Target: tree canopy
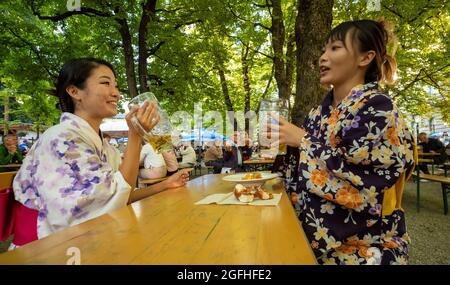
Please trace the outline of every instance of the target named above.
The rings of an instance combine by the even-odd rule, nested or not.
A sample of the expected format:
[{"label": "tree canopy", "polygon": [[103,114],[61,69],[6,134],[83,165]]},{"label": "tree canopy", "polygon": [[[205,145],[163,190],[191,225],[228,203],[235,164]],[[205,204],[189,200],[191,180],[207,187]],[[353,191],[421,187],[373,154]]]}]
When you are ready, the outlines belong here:
[{"label": "tree canopy", "polygon": [[[257,0],[249,1],[227,0],[151,0],[131,1],[106,0],[94,1],[82,0],[79,9],[68,10],[68,4],[78,1],[36,0],[3,0],[0,4],[0,18],[1,46],[0,53],[1,111],[5,122],[4,106],[8,104],[9,119],[31,121],[38,125],[51,125],[57,122],[56,99],[49,94],[61,65],[70,58],[85,56],[99,57],[112,62],[116,69],[123,101],[143,91],[152,90],[169,112],[186,111],[193,115],[195,103],[201,102],[203,111],[257,110],[260,98],[278,96],[291,99],[294,122],[300,123],[313,104],[317,104],[325,92],[311,82],[317,81],[317,67],[313,63],[317,61],[324,32],[342,21],[366,18],[376,19],[383,17],[393,23],[394,33],[398,39],[398,47],[390,47],[391,52],[395,49],[399,67],[398,83],[389,90],[404,112],[421,115],[436,111],[441,113],[445,121],[450,122],[450,64],[449,60],[450,1],[434,0],[381,0],[381,11],[367,10],[367,1],[335,0]],[[314,96],[311,90],[318,90]]]}]

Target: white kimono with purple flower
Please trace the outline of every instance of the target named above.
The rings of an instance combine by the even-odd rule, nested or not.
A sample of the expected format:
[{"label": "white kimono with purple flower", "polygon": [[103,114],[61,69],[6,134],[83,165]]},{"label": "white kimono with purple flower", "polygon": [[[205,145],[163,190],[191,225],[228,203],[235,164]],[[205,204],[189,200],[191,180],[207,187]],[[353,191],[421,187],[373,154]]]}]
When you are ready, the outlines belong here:
[{"label": "white kimono with purple flower", "polygon": [[131,188],[118,170],[121,160],[119,151],[103,140],[85,120],[71,113],[62,113],[60,123],[47,130],[33,146],[24,160],[22,166],[15,177],[13,185],[16,200],[30,208],[38,210],[38,217],[37,230],[39,239],[59,230],[75,225],[126,205],[130,194]]}]

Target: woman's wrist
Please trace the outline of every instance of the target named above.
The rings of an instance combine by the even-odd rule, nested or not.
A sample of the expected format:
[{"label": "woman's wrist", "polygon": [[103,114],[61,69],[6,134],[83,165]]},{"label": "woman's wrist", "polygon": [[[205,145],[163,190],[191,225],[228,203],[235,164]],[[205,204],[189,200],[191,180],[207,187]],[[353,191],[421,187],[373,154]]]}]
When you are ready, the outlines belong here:
[{"label": "woman's wrist", "polygon": [[293,147],[300,147],[300,144],[304,137],[306,133],[303,128],[297,127],[296,126],[297,130],[292,133],[294,133],[296,134],[292,136],[293,141],[287,144]]},{"label": "woman's wrist", "polygon": [[128,144],[141,145],[142,145],[143,139],[140,135],[136,134],[129,134],[128,139]]},{"label": "woman's wrist", "polygon": [[306,137],[307,134],[305,130],[303,129],[302,128],[302,133],[299,137],[298,143],[299,145],[298,147],[300,148],[305,145],[305,139],[307,139],[307,135]]}]

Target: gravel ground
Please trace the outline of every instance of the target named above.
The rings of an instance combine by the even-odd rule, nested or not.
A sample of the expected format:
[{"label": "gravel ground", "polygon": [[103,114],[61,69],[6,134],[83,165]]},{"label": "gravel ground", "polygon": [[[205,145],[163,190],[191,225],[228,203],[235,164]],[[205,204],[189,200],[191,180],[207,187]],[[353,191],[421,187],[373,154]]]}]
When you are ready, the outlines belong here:
[{"label": "gravel ground", "polygon": [[[407,226],[412,242],[410,246],[410,264],[419,265],[424,265],[443,264],[450,265],[450,214],[446,215],[443,214],[443,204],[441,187],[439,183],[429,182],[421,182],[421,206],[419,214],[416,209],[416,185],[411,181],[407,183],[403,199],[403,208],[405,209]],[[8,243],[0,243],[0,252],[7,251]]]},{"label": "gravel ground", "polygon": [[[411,236],[410,255],[410,264],[431,265],[437,264],[444,265],[450,265],[450,214],[444,216],[441,184],[439,183],[425,181],[421,182],[420,201],[420,213],[416,209],[416,184],[411,181],[406,184],[406,187],[402,204],[406,214],[406,219],[409,235]],[[450,200],[450,195],[447,196]]]}]

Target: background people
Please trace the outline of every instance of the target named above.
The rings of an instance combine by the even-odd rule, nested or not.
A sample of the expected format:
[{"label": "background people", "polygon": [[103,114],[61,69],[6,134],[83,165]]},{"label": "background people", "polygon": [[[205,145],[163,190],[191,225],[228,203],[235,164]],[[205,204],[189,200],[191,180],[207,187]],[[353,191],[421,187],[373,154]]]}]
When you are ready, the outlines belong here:
[{"label": "background people", "polygon": [[[7,134],[3,138],[3,144],[0,145],[0,165],[13,164],[21,164],[23,160],[23,156],[22,152],[19,147],[16,132],[9,130]],[[17,168],[0,167],[0,172],[15,171]]]}]

